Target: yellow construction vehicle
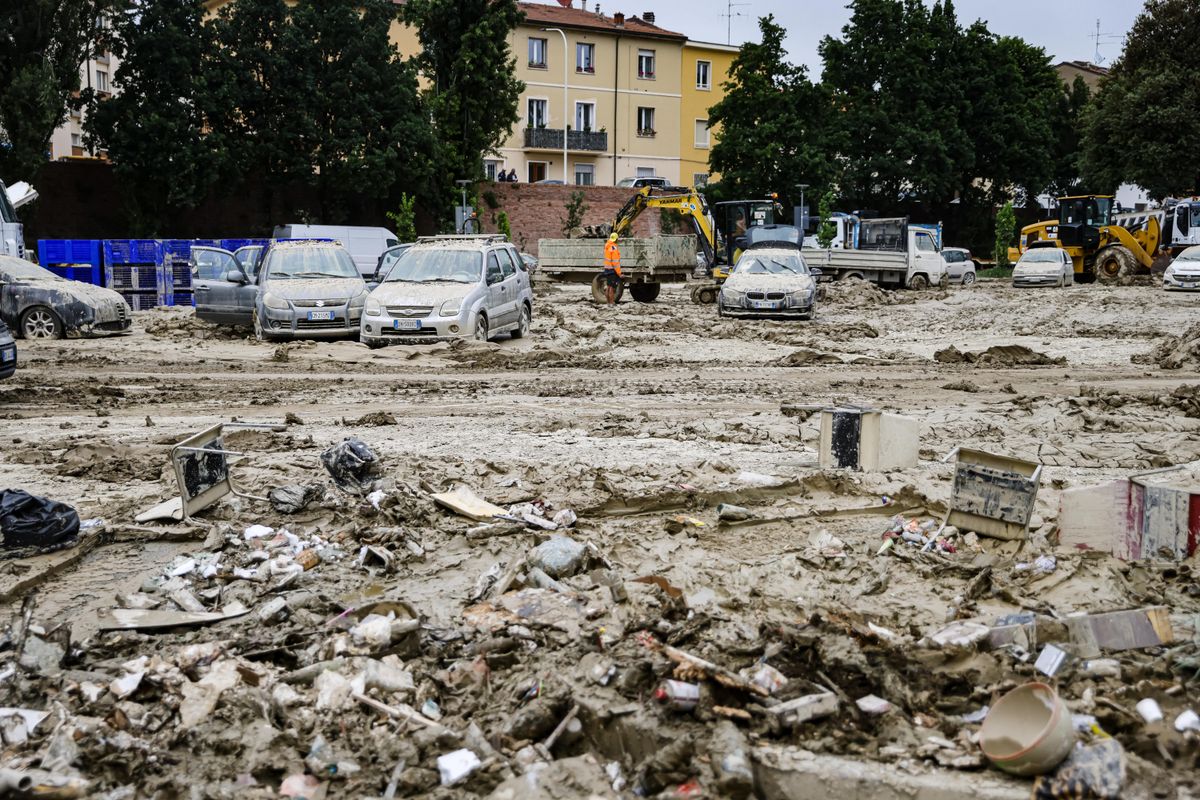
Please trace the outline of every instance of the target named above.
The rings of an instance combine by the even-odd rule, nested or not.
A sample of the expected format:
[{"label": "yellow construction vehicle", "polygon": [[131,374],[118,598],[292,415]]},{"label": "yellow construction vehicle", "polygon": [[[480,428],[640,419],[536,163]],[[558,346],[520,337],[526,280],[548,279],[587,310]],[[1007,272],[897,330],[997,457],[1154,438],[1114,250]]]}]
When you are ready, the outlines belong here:
[{"label": "yellow construction vehicle", "polygon": [[648,187],[638,190],[618,212],[611,225],[591,230],[592,235],[606,236],[611,231],[627,237],[634,222],[643,211],[654,208],[672,210],[690,219],[705,257],[707,275],[714,283],[695,285],[691,291],[691,298],[694,303],[707,304],[715,302],[718,290],[745,244],[745,233],[748,228],[774,224],[777,205],[776,199],[722,201],[713,205],[711,211],[703,195],[695,190],[681,187]]},{"label": "yellow construction vehicle", "polygon": [[1040,241],[1054,241],[1069,254],[1073,262],[1076,280],[1086,282],[1116,283],[1140,274],[1149,274],[1157,260],[1169,258],[1162,237],[1163,211],[1153,211],[1113,214],[1114,197],[1110,195],[1058,197],[1058,218],[1022,227],[1018,247],[1009,249],[1009,259],[1014,261],[1034,243]]}]

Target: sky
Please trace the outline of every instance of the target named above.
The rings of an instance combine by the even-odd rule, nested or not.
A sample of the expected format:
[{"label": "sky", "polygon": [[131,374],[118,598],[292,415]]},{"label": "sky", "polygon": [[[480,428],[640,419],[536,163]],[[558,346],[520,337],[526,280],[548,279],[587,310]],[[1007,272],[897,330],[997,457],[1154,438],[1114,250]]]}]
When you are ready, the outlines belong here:
[{"label": "sky", "polygon": [[[660,26],[699,40],[726,43],[727,22],[735,45],[758,36],[757,18],[771,12],[789,33],[785,43],[792,61],[806,65],[813,80],[820,77],[819,43],[825,35],[838,35],[849,18],[846,0],[734,0],[733,17],[726,17],[729,0],[599,0],[602,12],[608,15],[620,11],[630,15],[653,11]],[[1015,35],[1044,48],[1055,63],[1068,60],[1094,61],[1096,20],[1100,19],[1100,53],[1104,63],[1110,63],[1119,55],[1123,39],[1143,5],[1142,0],[955,0],[956,15],[964,26],[979,18],[986,21],[990,30],[1001,35]],[[588,0],[588,10],[594,10],[597,0]]]}]

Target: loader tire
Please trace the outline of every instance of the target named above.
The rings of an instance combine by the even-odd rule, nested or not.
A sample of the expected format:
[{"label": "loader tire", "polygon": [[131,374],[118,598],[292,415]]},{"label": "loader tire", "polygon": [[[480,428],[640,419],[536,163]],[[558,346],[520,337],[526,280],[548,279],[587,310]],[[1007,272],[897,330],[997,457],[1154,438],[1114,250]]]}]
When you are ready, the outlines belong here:
[{"label": "loader tire", "polygon": [[696,296],[700,304],[707,305],[715,303],[717,299],[717,287],[706,286],[698,288]]},{"label": "loader tire", "polygon": [[655,301],[659,295],[661,288],[661,284],[657,283],[636,283],[629,286],[629,290],[632,298],[636,301],[642,303],[651,303]]},{"label": "loader tire", "polygon": [[1129,249],[1121,245],[1113,245],[1097,253],[1095,260],[1095,273],[1097,280],[1101,283],[1111,285],[1128,285],[1136,274],[1137,262]]},{"label": "loader tire", "polygon": [[[591,295],[594,302],[600,305],[607,305],[606,281],[603,275],[596,275],[591,284]],[[624,293],[625,285],[623,282],[618,284],[615,296],[615,301],[619,303]]]}]

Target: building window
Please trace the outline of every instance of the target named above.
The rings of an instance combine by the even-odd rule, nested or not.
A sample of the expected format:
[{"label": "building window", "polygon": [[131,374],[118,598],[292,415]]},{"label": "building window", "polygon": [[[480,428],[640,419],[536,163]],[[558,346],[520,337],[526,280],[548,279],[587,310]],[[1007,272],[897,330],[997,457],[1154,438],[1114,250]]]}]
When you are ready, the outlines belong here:
[{"label": "building window", "polygon": [[528,66],[535,68],[546,68],[547,40],[543,38],[535,38],[531,37],[528,41]]},{"label": "building window", "polygon": [[77,133],[71,133],[71,143],[73,147],[82,147],[81,134]]},{"label": "building window", "polygon": [[654,119],[654,109],[650,107],[638,107],[637,112],[637,135],[644,137],[651,137],[655,136]]},{"label": "building window", "polygon": [[694,144],[697,148],[708,148],[710,145],[710,137],[708,121],[703,119],[696,119],[695,124]]},{"label": "building window", "polygon": [[590,164],[576,164],[574,168],[575,172],[575,184],[582,186],[590,186],[594,185],[594,165]]},{"label": "building window", "polygon": [[527,167],[527,182],[531,183],[535,183],[546,179],[547,171],[547,162],[528,162]]},{"label": "building window", "polygon": [[577,43],[577,51],[576,68],[578,72],[594,74],[595,70],[594,53],[594,44],[588,43]]},{"label": "building window", "polygon": [[638,77],[645,79],[653,79],[655,76],[655,51],[651,50],[638,50]]},{"label": "building window", "polygon": [[636,168],[636,177],[656,177],[655,168],[653,167],[648,167],[640,166]]},{"label": "building window", "polygon": [[499,162],[490,160],[484,162],[486,179],[489,181],[496,181],[499,166]]},{"label": "building window", "polygon": [[109,84],[108,80],[109,76],[107,72],[102,70],[96,70],[95,74],[96,82],[96,90],[99,92],[109,92]]},{"label": "building window", "polygon": [[595,124],[595,104],[590,102],[577,102],[575,105],[575,126],[577,130],[588,132],[592,130]]},{"label": "building window", "polygon": [[696,89],[707,90],[711,89],[711,62],[707,61],[699,60],[696,63]]},{"label": "building window", "polygon": [[547,124],[548,104],[546,99],[529,99],[527,106],[527,126],[537,128],[544,128]]},{"label": "building window", "polygon": [[693,186],[696,188],[702,188],[708,185],[709,173],[693,173]]}]

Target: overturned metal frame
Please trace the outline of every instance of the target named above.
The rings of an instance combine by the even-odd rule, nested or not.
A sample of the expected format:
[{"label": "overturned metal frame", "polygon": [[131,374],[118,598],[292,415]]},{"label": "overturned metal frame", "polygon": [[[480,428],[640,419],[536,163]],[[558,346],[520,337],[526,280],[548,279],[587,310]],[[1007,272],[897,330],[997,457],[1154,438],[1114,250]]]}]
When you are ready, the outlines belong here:
[{"label": "overturned metal frame", "polygon": [[170,457],[179,488],[183,521],[190,522],[192,516],[228,494],[267,503],[267,498],[250,494],[239,489],[233,479],[228,456],[243,457],[248,453],[226,449],[224,443],[225,429],[241,429],[283,431],[287,426],[281,423],[218,423],[179,442],[171,448]]},{"label": "overturned metal frame", "polygon": [[959,447],[946,456],[942,461],[957,460],[949,509],[941,526],[950,525],[990,537],[1006,540],[1026,539],[1040,484],[1042,465],[1028,460],[998,455],[981,450]]}]

